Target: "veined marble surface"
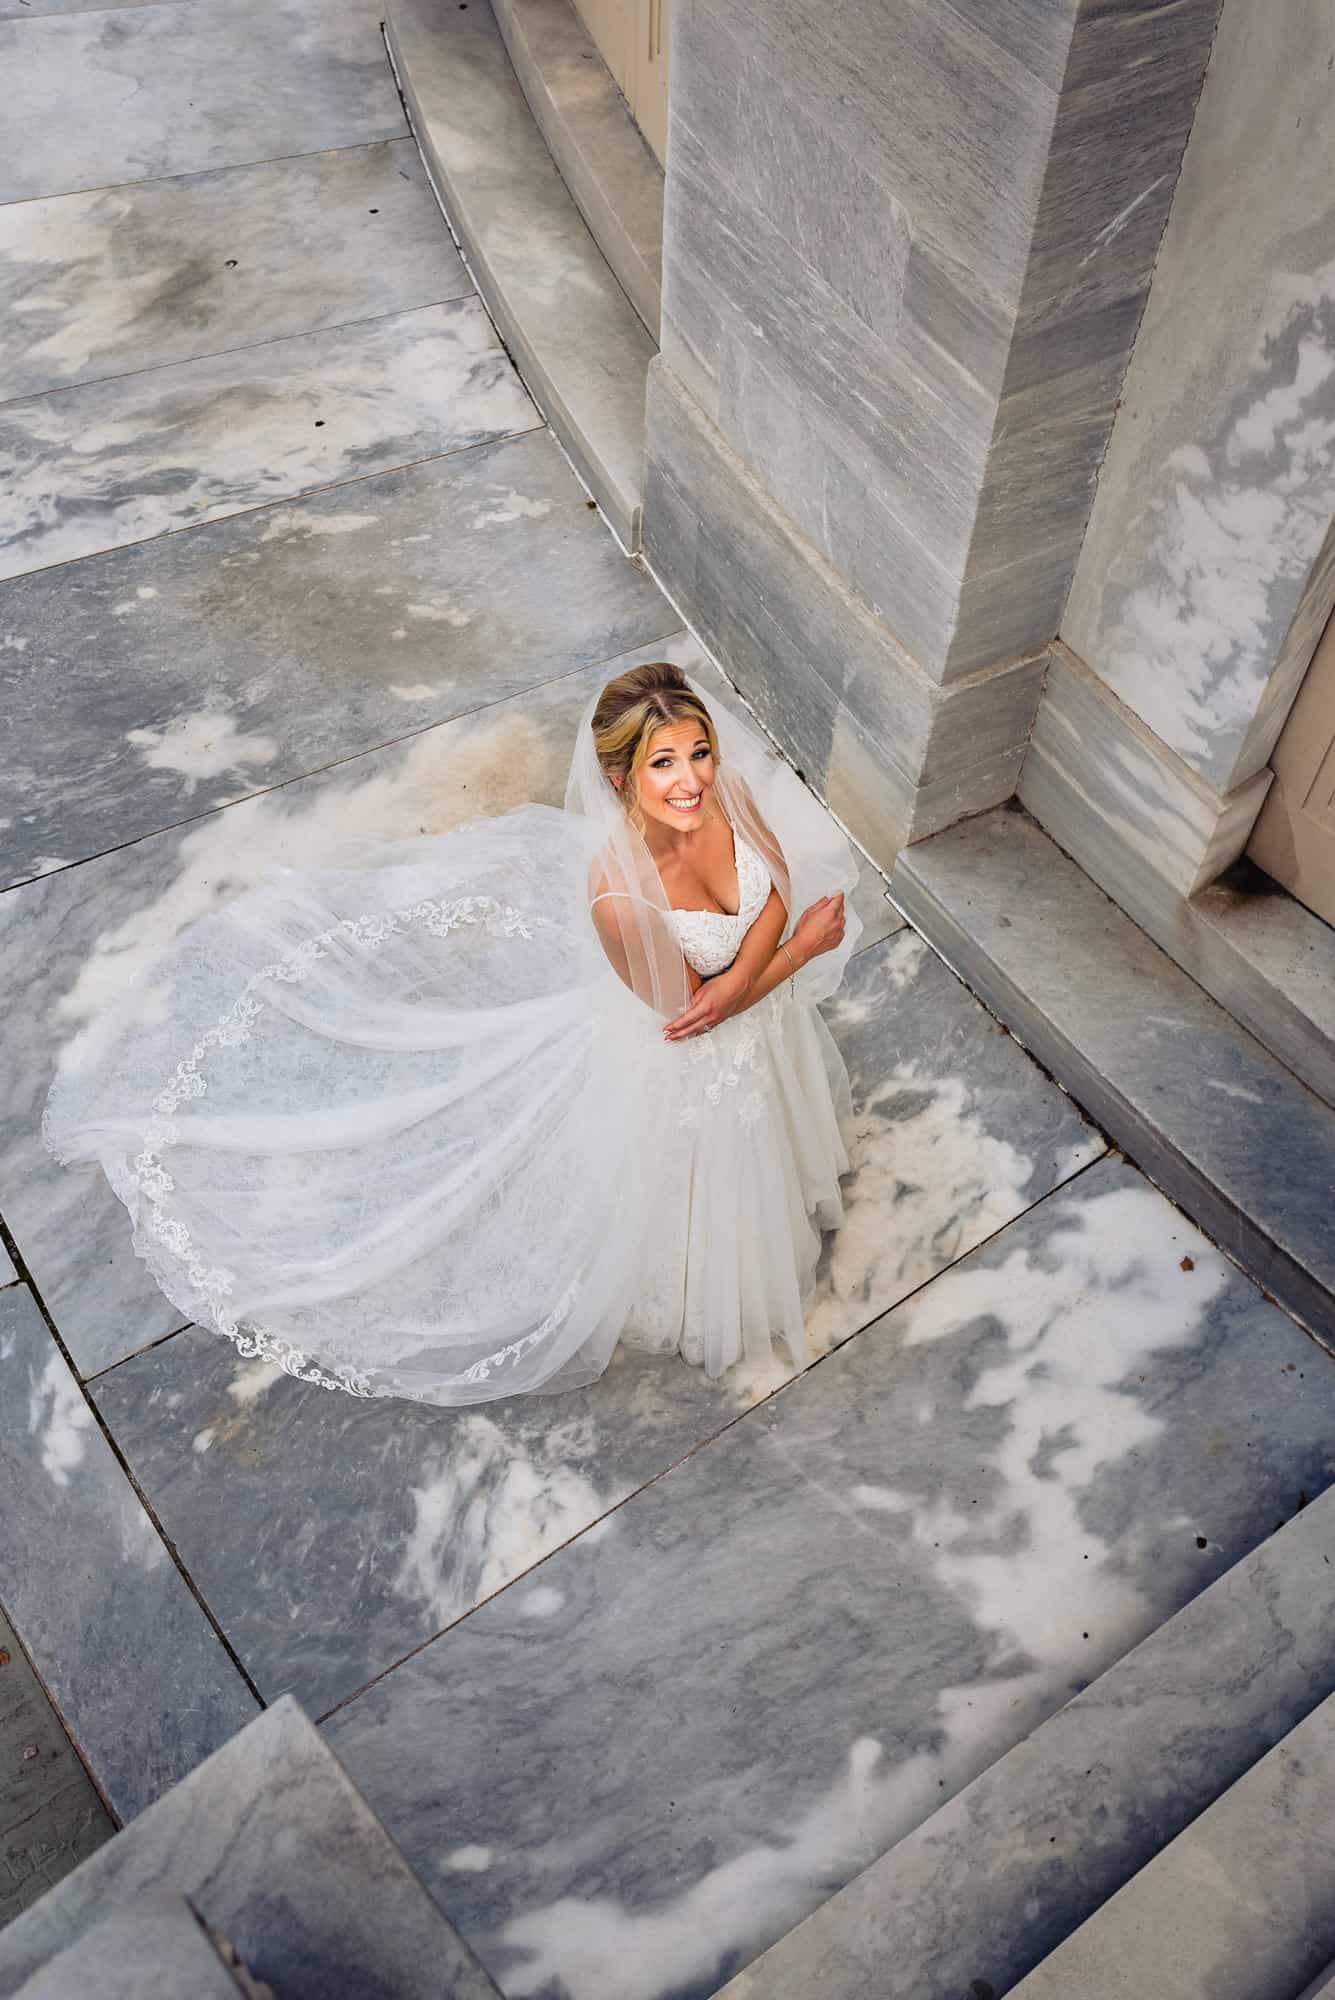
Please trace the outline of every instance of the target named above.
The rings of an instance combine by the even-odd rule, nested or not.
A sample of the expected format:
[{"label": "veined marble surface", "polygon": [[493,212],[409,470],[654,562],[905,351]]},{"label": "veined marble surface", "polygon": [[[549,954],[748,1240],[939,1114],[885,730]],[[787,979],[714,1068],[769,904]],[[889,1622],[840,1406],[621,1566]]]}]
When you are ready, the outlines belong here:
[{"label": "veined marble surface", "polygon": [[[184,1558],[266,1697],[290,1687],[314,1714],[324,1711],[583,1530],[771,1393],[789,1374],[735,1371],[716,1384],[682,1362],[624,1355],[600,1382],[571,1396],[522,1398],[455,1413],[398,1403],[359,1404],[242,1361],[218,1338],[193,1329],[113,1369],[94,1385],[98,1406]],[[925,946],[907,929],[858,955],[830,1018],[849,1064],[858,1114],[846,1226],[833,1240],[809,1322],[818,1350],[843,1340],[1095,1157],[1103,1143]]]},{"label": "veined marble surface", "polygon": [[[41,1903],[0,1932],[0,1994],[9,2000],[34,1973],[107,1911],[132,1907],[139,1897],[169,1887],[189,1900],[284,2000],[329,2000],[332,1993],[383,1996],[447,1996],[449,2000],[494,2000],[494,1988],[426,1897],[415,1877],[297,1706],[289,1701],[267,1709]],[[184,1997],[188,1988],[155,1987]]]},{"label": "veined marble surface", "polygon": [[0,207],[0,400],[149,368],[437,303],[473,290],[442,220],[411,138]]},{"label": "veined marble surface", "polygon": [[[1288,659],[1284,645],[1335,512],[1335,216],[1330,193],[1330,70],[1335,58],[1335,25],[1323,0],[1299,0],[1273,13],[1226,0],[1201,98],[1063,622],[1062,635],[1151,729],[1215,785],[1225,790],[1264,767],[1308,658]],[[1328,567],[1308,644],[1314,644],[1335,592],[1335,572]]]},{"label": "veined marble surface", "polygon": [[464,299],[16,401],[0,407],[0,463],[8,466],[0,517],[0,577],[29,571],[536,427],[539,419],[478,301]]},{"label": "veined marble surface", "polygon": [[106,1367],[181,1323],[131,1253],[123,1211],[98,1174],[57,1167],[42,1147],[39,1116],[56,1063],[75,1058],[99,1020],[184,926],[246,888],[270,865],[325,864],[345,841],[357,844],[433,831],[526,800],[557,802],[562,797],[577,714],[603,680],[624,667],[665,654],[698,664],[694,643],[682,638],[652,645],[307,777],[0,896],[0,940],[11,996],[0,1025],[0,1094],[8,1113],[0,1145],[0,1206],[79,1370],[86,1375]]},{"label": "veined marble surface", "polygon": [[1103,1161],[972,1256],[338,1712],[326,1726],[340,1758],[512,2000],[561,1992],[579,2000],[698,2000],[971,1779],[1250,1548],[1335,1473],[1335,1370],[1304,1336],[1130,1168]]},{"label": "veined marble surface", "polygon": [[551,436],[539,431],[244,515],[9,583],[0,594],[0,695],[8,721],[0,747],[0,794],[12,823],[0,829],[0,881],[43,873],[262,790],[647,642],[675,627],[675,614],[646,577],[626,562],[584,500]]},{"label": "veined marble surface", "polygon": [[188,0],[166,0],[166,4],[41,14],[37,19],[0,19],[0,73],[8,79],[5,156],[0,168],[0,201],[13,201],[405,136],[406,125],[380,35],[381,7],[370,0],[232,0],[220,9]]},{"label": "veined marble surface", "polygon": [[111,1450],[25,1286],[0,1291],[0,1554],[0,1596],[62,1716],[122,1820],[145,1807],[253,1716],[257,1707]]},{"label": "veined marble surface", "polygon": [[17,1273],[8,1252],[2,1243],[0,1243],[0,1287],[4,1287],[17,1282]]}]

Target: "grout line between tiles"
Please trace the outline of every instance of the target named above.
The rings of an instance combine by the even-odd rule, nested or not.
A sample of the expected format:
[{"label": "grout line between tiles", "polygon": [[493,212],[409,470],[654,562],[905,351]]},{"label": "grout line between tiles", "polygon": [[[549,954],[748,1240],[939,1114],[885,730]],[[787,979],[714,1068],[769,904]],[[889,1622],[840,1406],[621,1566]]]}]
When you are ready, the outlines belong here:
[{"label": "grout line between tiles", "polygon": [[1105,1139],[1104,1150],[1007,1220],[891,1304],[858,1325],[802,1371],[783,1382],[693,1445],[560,1543],[368,1679],[314,1718],[319,1727],[487,1605],[516,1585],[528,1581],[550,1561],[685,1464],[781,1396],[799,1386],[842,1349],[901,1308],[960,1263],[1000,1237],[1005,1231],[1063,1192],[1105,1159],[1120,1157]]},{"label": "grout line between tiles", "polygon": [[[104,386],[162,375],[172,370],[185,369],[213,359],[256,352],[294,342],[315,339],[354,328],[378,325],[461,302],[477,296],[467,284],[463,291],[378,313],[370,312],[339,321],[200,352],[169,361],[148,364],[103,376],[91,376],[0,400],[0,412],[11,411],[22,405],[39,403]],[[162,0],[162,4],[173,4],[175,0]],[[188,525],[208,525],[202,522]]]},{"label": "grout line between tiles", "polygon": [[[405,123],[405,129],[349,142],[286,155],[261,156],[213,167],[188,168],[169,174],[143,176],[86,187],[55,189],[40,194],[20,195],[0,200],[0,211],[46,201],[105,193],[210,175],[322,157],[329,154],[361,150],[372,146],[398,143],[413,138]],[[26,15],[0,18],[0,32],[10,22],[77,18],[67,14]],[[89,8],[77,17],[98,12],[145,11],[141,8]],[[148,0],[149,6],[178,4],[178,0]]]},{"label": "grout line between tiles", "polygon": [[[268,1705],[182,1559],[181,1554],[142,1487],[110,1427],[89,1392],[35,1280],[15,1254],[15,1262],[53,1342],[91,1414],[94,1423],[139,1502],[175,1568],[244,1686],[262,1710]],[[77,1748],[77,1739],[53,1695],[52,1701]],[[7,1227],[0,1230],[14,1254],[14,1247]],[[38,1672],[44,1688],[48,1685]]]}]

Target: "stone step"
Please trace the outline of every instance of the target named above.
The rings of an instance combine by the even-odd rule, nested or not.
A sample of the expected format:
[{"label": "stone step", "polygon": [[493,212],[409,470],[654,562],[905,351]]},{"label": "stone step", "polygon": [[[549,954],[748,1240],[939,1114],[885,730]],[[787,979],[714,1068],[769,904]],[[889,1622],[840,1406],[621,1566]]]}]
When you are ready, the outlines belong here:
[{"label": "stone step", "polygon": [[1263,1043],[1328,1103],[1335,1105],[1335,932],[1245,858],[1183,907],[1174,941],[1174,955]]},{"label": "stone step", "polygon": [[903,912],[954,969],[1138,1164],[1295,1316],[1327,1343],[1335,1340],[1335,1230],[1331,1224],[1331,1190],[1335,1185],[1335,1113],[1178,967],[1022,811],[1000,807],[902,851],[892,877],[892,895]]},{"label": "stone step", "polygon": [[521,89],[487,0],[473,0],[464,8],[434,0],[393,0],[386,22],[389,47],[427,168],[476,283],[530,391],[627,550],[638,545],[643,476],[645,387],[654,343],[609,267],[559,173]]},{"label": "stone step", "polygon": [[664,174],[631,117],[627,103],[570,0],[496,0],[495,15],[518,79],[558,169],[605,258],[656,343],[660,324]]},{"label": "stone step", "polygon": [[[148,1895],[181,1897],[234,1951],[247,1971],[284,2000],[329,2000],[333,1994],[373,1994],[379,2000],[500,2000],[496,1988],[433,1902],[294,1699],[285,1696],[206,1760],[0,1933],[0,1997],[9,2000],[57,1956],[70,1950],[108,1918]],[[206,1990],[183,1984],[176,1993]]]},{"label": "stone step", "polygon": [[[959,1995],[1005,1994],[1174,1840],[1221,1792],[1258,1764],[1288,1732],[1328,1701],[1335,1686],[1335,1608],[1329,1583],[1335,1561],[1335,1491],[1327,1492],[1243,1559],[727,1985],[718,2000],[959,2000]],[[1167,2000],[1167,1990],[1151,1976],[1137,1994]],[[1094,1991],[1074,1978],[1062,1990],[1065,2000]]]},{"label": "stone step", "polygon": [[1335,1702],[1333,1695],[1295,1728],[1012,1992],[1013,2000],[1135,2000],[1291,2000],[1296,1990],[1335,1950],[1335,1823],[1330,1804],[1335,1785]]},{"label": "stone step", "polygon": [[1335,2000],[1335,1963],[1331,1963],[1298,1997],[1298,2000]]},{"label": "stone step", "polygon": [[82,2000],[95,1993],[99,2000],[215,2000],[247,2000],[247,1994],[184,1897],[173,1891],[154,1888],[101,1918],[24,1983],[15,2000]]}]

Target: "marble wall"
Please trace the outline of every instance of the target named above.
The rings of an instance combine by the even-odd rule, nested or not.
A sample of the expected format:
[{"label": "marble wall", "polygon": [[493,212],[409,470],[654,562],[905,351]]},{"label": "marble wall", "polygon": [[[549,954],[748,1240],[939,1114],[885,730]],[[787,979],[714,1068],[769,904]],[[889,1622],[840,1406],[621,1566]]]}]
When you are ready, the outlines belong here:
[{"label": "marble wall", "polygon": [[1223,794],[1264,767],[1335,596],[1328,540],[1335,507],[1335,119],[1332,109],[1335,17],[1326,0],[1295,0],[1278,10],[1225,0],[1210,65],[1061,631],[1098,677],[1175,753]]},{"label": "marble wall", "polygon": [[[819,721],[790,714],[784,744],[824,789],[930,789],[941,690],[993,674],[975,707],[990,710],[1002,755],[981,741],[949,805],[896,804],[895,844],[1008,793],[1033,707],[1032,660],[1055,634],[1210,45],[1219,0],[1109,6],[1082,0],[996,0],[941,9],[923,0],[836,0],[816,13],[792,0],[687,0],[674,29],[672,124],[666,186],[662,366],[649,411],[648,558],[693,624],[709,624],[710,587],[697,562],[705,541],[727,553],[730,592],[766,610],[782,587],[784,601],[755,658],[734,657],[725,630],[711,629],[728,667],[757,702],[826,669],[821,650],[793,633],[790,605],[811,604],[821,627],[852,633],[861,672],[895,699],[921,699],[930,721],[925,752],[835,693]],[[770,509],[787,527],[782,560],[754,525]],[[700,480],[702,450],[746,476]]]}]

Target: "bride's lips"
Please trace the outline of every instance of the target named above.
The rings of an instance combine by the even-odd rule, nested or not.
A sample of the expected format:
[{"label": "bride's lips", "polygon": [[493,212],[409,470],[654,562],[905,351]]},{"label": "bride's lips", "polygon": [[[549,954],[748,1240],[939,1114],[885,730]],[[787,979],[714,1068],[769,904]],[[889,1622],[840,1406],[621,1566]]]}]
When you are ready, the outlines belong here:
[{"label": "bride's lips", "polygon": [[694,798],[687,800],[669,798],[664,801],[666,805],[679,812],[693,812],[699,809],[703,795],[698,795]]}]

